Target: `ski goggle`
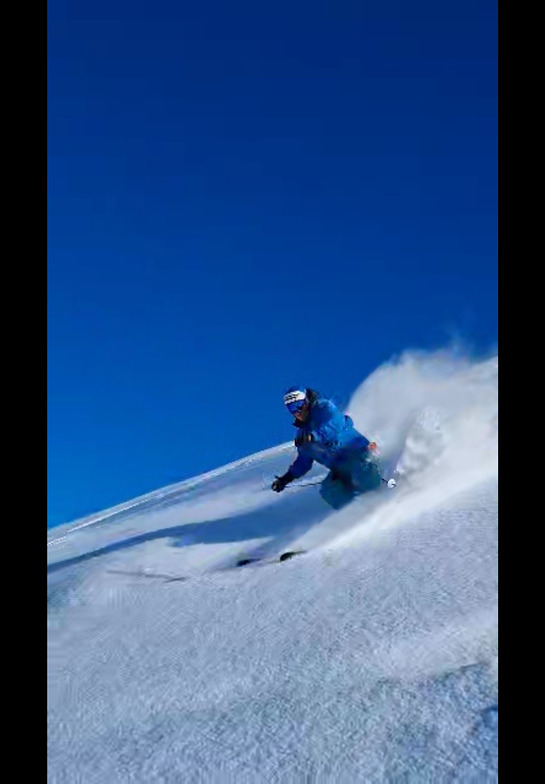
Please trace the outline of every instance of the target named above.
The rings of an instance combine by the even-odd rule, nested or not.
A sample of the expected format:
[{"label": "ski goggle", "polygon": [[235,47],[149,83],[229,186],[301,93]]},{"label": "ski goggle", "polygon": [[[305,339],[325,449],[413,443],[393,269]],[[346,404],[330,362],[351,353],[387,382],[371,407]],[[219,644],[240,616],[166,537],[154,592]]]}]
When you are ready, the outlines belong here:
[{"label": "ski goggle", "polygon": [[306,393],[302,391],[293,391],[287,393],[284,397],[284,402],[290,413],[294,414],[299,411],[303,408],[306,402]]},{"label": "ski goggle", "polygon": [[299,412],[303,409],[305,405],[305,401],[300,402],[302,403],[293,403],[288,405],[287,407],[291,414],[295,414]]}]

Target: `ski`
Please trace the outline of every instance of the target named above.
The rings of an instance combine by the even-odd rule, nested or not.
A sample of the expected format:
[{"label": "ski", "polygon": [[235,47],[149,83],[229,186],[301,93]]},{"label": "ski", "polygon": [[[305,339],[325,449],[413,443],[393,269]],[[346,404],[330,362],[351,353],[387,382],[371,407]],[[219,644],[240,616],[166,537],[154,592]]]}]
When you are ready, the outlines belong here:
[{"label": "ski", "polygon": [[272,557],[274,558],[262,557],[250,557],[239,559],[235,565],[237,568],[249,565],[249,564],[258,563],[266,564],[281,563],[292,558],[297,555],[304,554],[306,550],[298,550],[296,551],[286,551],[277,556]]}]

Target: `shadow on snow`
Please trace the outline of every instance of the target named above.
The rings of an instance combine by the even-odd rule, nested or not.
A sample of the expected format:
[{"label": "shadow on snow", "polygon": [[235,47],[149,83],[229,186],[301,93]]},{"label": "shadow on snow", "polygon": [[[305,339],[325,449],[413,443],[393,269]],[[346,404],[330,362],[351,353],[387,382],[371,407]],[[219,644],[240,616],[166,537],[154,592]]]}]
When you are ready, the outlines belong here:
[{"label": "shadow on snow", "polygon": [[[295,493],[265,507],[245,514],[198,523],[191,523],[149,531],[120,541],[114,542],[92,551],[48,565],[48,574],[101,556],[163,538],[170,539],[170,546],[181,548],[196,544],[212,544],[268,538],[274,538],[266,547],[266,551],[272,551],[291,539],[296,530],[298,535],[327,517],[331,510],[327,507],[317,494],[309,490],[305,493],[301,492]],[[259,549],[263,555],[263,545]]]}]

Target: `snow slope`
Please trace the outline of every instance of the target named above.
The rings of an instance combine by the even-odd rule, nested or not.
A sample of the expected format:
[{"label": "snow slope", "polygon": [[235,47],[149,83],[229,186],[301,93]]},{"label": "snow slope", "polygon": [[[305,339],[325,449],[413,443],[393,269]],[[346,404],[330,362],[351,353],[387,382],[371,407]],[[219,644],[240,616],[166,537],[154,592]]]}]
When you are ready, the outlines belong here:
[{"label": "snow slope", "polygon": [[[378,369],[357,391],[348,409],[363,432],[378,441],[388,471],[397,466],[398,488],[368,495],[336,513],[322,503],[316,486],[291,487],[279,496],[268,489],[274,473],[284,472],[294,453],[289,443],[48,533],[48,758],[50,782],[398,782],[497,781],[497,357],[479,364],[445,354],[421,355],[412,353]],[[308,552],[280,565],[270,559],[288,547]],[[267,560],[236,569],[237,559],[258,555]],[[302,481],[324,475],[319,467]]]}]

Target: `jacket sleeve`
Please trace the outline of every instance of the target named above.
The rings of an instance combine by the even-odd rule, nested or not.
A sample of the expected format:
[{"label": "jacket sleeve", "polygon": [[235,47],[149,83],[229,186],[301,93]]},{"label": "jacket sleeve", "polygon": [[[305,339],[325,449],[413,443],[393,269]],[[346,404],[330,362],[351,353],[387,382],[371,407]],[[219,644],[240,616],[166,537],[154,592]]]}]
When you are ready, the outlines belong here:
[{"label": "jacket sleeve", "polygon": [[306,474],[311,468],[314,462],[312,458],[308,456],[304,455],[299,452],[298,456],[288,470],[288,474],[292,476],[295,479],[299,478]]}]

